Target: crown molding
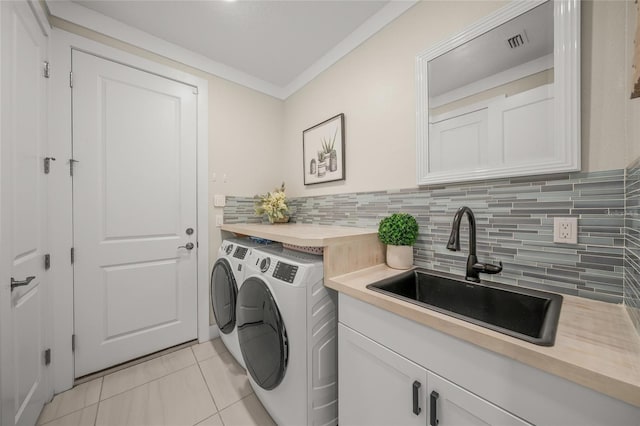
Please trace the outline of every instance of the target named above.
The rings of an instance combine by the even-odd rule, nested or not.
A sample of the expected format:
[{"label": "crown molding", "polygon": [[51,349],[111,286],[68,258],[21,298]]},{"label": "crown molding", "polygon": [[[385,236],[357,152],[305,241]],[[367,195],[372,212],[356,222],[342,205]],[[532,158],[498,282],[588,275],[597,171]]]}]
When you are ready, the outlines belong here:
[{"label": "crown molding", "polygon": [[68,0],[45,0],[51,15],[167,58],[279,99],[284,100],[316,77],[414,5],[418,0],[391,1],[365,22],[346,38],[299,75],[285,87],[281,87],[182,47],[164,40]]},{"label": "crown molding", "polygon": [[285,99],[299,90],[315,78],[320,74],[367,40],[417,3],[420,0],[410,0],[394,1],[392,0],[370,18],[362,24],[353,32],[299,75],[283,89],[283,98]]}]

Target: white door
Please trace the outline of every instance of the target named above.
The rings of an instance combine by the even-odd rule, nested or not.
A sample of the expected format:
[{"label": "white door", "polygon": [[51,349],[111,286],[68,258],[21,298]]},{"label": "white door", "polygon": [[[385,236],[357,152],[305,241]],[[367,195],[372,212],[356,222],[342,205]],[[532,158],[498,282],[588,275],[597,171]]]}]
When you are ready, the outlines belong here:
[{"label": "white door", "polygon": [[73,209],[75,258],[74,269],[74,318],[76,339],[75,360],[75,376],[79,377],[192,339],[197,338],[196,143],[197,92],[191,86],[80,51],[74,50],[72,56],[73,158]]},{"label": "white door", "polygon": [[339,343],[338,363],[339,373],[339,424],[353,426],[357,425],[370,426],[408,425],[425,426],[427,418],[426,396],[427,382],[427,370],[340,323],[338,327]]},{"label": "white door", "polygon": [[46,118],[47,96],[46,80],[43,74],[43,64],[47,57],[47,40],[27,2],[1,2],[0,3],[1,26],[1,142],[0,275],[0,399],[2,403],[1,425],[34,425],[44,404],[52,394],[48,370],[45,364],[46,343],[50,335],[48,283],[43,257],[47,253],[46,178],[43,169],[43,162],[46,155]]},{"label": "white door", "polygon": [[461,425],[476,426],[498,425],[505,426],[525,426],[531,424],[516,416],[437,375],[429,372],[428,376],[429,390],[429,411],[430,425],[445,426],[457,426]]}]

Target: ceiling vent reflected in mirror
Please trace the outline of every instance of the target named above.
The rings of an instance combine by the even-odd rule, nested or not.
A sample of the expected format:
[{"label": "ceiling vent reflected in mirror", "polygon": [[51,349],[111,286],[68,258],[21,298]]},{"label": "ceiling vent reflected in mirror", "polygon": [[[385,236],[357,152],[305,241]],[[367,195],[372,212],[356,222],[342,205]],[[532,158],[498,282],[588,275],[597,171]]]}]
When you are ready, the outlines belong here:
[{"label": "ceiling vent reflected in mirror", "polygon": [[526,32],[522,30],[522,32],[511,37],[507,40],[507,43],[511,49],[513,49],[524,46],[525,43],[528,43],[528,40],[526,36]]}]

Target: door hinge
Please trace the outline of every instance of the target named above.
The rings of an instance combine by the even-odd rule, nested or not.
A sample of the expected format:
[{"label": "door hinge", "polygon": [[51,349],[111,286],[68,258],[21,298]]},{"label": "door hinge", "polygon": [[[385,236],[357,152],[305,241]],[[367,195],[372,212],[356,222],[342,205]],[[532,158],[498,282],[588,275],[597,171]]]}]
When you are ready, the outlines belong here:
[{"label": "door hinge", "polygon": [[50,365],[51,361],[51,349],[46,349],[44,352],[44,361],[46,366]]},{"label": "door hinge", "polygon": [[72,176],[73,178],[74,172],[74,163],[80,162],[79,161],[74,159],[70,159],[69,161],[70,171],[70,176]]},{"label": "door hinge", "polygon": [[43,64],[43,74],[44,78],[49,78],[50,76],[50,65],[48,61],[44,61]]},{"label": "door hinge", "polygon": [[76,335],[74,334],[72,334],[71,340],[71,344],[72,352],[75,352],[76,344]]},{"label": "door hinge", "polygon": [[69,76],[69,84],[70,88],[73,88],[73,75],[72,71],[70,71]]},{"label": "door hinge", "polygon": [[46,270],[50,269],[51,265],[50,254],[45,254],[44,257],[44,264],[45,270]]},{"label": "door hinge", "polygon": [[73,246],[70,250],[70,256],[71,264],[73,264],[75,259],[75,250]]},{"label": "door hinge", "polygon": [[55,161],[57,160],[53,157],[45,157],[44,160],[44,172],[45,174],[49,174],[50,172],[50,167],[51,161]]}]

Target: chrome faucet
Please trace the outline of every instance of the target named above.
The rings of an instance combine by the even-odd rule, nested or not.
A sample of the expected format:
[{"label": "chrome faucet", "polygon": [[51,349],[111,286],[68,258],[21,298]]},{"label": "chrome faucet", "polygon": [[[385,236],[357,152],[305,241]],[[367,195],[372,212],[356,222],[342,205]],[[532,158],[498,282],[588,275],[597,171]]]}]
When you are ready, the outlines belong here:
[{"label": "chrome faucet", "polygon": [[462,218],[466,212],[469,223],[469,255],[467,261],[465,279],[469,281],[480,282],[479,273],[495,274],[501,272],[503,268],[501,261],[496,265],[478,262],[476,251],[476,226],[475,217],[472,211],[469,207],[463,206],[456,211],[453,221],[452,229],[446,248],[452,251],[460,251],[460,226]]}]

